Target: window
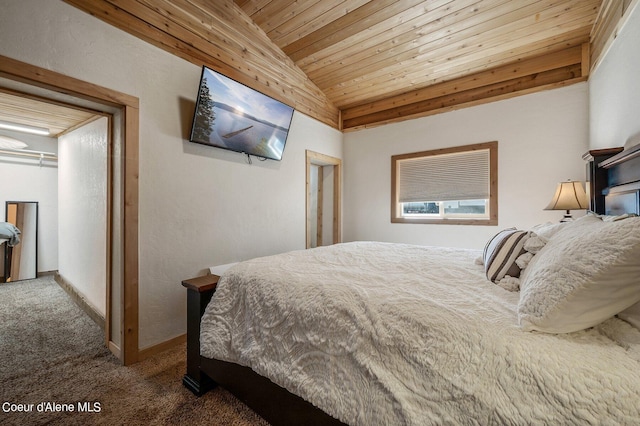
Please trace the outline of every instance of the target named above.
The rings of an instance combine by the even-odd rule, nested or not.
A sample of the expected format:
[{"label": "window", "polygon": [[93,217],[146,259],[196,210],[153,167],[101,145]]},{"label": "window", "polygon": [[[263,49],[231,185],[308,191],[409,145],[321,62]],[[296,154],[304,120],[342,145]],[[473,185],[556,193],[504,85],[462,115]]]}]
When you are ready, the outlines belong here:
[{"label": "window", "polygon": [[494,225],[498,224],[497,205],[497,141],[478,144],[392,156],[392,188],[391,221],[395,223],[421,223]]}]

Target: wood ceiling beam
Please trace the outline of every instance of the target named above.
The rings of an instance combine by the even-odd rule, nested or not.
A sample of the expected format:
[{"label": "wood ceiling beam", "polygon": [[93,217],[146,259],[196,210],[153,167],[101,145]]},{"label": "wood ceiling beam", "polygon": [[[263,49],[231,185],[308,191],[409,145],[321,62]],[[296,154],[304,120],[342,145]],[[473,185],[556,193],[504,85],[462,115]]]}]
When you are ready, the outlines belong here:
[{"label": "wood ceiling beam", "polygon": [[342,109],[342,116],[343,120],[387,110],[394,107],[402,106],[442,96],[450,95],[458,92],[509,81],[518,78],[572,65],[581,63],[583,49],[579,46],[550,54],[541,56],[535,58],[506,65],[489,70],[437,84],[424,88],[363,105]]},{"label": "wood ceiling beam", "polygon": [[[549,54],[562,49],[566,46],[573,47],[578,46],[587,41],[584,37],[572,39],[571,41],[563,40],[556,43],[546,45],[542,42],[529,46],[519,47],[510,49],[511,54],[507,55],[498,48],[494,51],[486,51],[487,58],[481,56],[474,61],[457,64],[450,64],[446,62],[437,63],[430,70],[429,79],[425,79],[425,75],[418,70],[408,73],[401,70],[388,74],[385,82],[386,94],[380,98],[386,98],[400,93],[438,83],[451,80],[456,78],[524,60],[532,55],[539,56],[545,54]],[[325,93],[332,98],[338,107],[345,108],[350,105],[362,104],[369,100],[376,100],[366,93],[371,90],[366,85],[377,80],[364,78],[357,81],[352,81],[345,85],[348,90],[340,85],[331,88],[325,89]]]},{"label": "wood ceiling beam", "polygon": [[[459,109],[488,103],[523,95],[565,86],[585,81],[587,77],[573,77],[580,74],[580,66],[576,65],[562,73],[558,71],[548,72],[540,77],[537,81],[531,76],[511,85],[501,85],[494,87],[483,87],[466,93],[462,92],[412,105],[363,117],[356,118],[343,122],[343,131],[345,132],[374,127],[385,124],[447,112]],[[545,80],[549,81],[541,84]]]},{"label": "wood ceiling beam", "polygon": [[389,98],[384,100],[342,110],[343,130],[346,131],[424,116],[468,106],[481,104],[563,85],[585,81],[587,76],[582,73],[583,48],[580,46],[552,55],[536,58],[516,64],[501,67]]}]

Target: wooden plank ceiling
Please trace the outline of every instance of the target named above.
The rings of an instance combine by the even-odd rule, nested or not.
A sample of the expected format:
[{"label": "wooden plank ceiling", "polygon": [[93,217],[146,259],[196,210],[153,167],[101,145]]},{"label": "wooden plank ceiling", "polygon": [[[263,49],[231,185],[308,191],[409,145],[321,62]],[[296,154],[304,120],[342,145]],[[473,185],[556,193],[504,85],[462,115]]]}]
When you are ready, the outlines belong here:
[{"label": "wooden plank ceiling", "polygon": [[582,77],[582,45],[589,42],[589,35],[598,11],[600,0],[527,1],[517,0],[411,0],[399,1],[331,0],[297,2],[286,0],[234,0],[266,32],[270,39],[288,55],[342,112],[343,125],[346,129],[406,116],[422,115],[425,111],[436,110],[545,85],[575,80]]},{"label": "wooden plank ceiling", "polygon": [[45,101],[32,96],[3,89],[0,93],[0,121],[11,123],[37,127],[47,129],[50,137],[58,137],[100,117],[98,113],[76,107],[72,107],[50,100]]},{"label": "wooden plank ceiling", "polygon": [[71,4],[133,34],[195,63],[207,65],[284,102],[321,121],[343,130],[351,130],[440,112],[585,80],[589,74],[590,37],[602,0],[286,0],[65,0]]}]

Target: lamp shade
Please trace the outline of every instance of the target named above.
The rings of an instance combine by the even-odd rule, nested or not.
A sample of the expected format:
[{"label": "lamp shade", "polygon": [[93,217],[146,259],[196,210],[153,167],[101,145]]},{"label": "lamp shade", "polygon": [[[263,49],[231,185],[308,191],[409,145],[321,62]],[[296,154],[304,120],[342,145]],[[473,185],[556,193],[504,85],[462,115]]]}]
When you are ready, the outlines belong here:
[{"label": "lamp shade", "polygon": [[586,194],[581,182],[575,181],[565,181],[567,182],[562,182],[557,185],[556,191],[551,201],[545,210],[562,210],[585,209],[588,207],[588,202]]}]

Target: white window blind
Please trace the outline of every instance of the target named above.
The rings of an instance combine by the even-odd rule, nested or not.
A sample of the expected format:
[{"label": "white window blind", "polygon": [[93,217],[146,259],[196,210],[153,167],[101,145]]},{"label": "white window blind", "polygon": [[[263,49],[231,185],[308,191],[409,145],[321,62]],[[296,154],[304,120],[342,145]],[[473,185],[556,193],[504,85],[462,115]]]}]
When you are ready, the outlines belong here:
[{"label": "white window blind", "polygon": [[446,201],[488,199],[490,195],[490,153],[489,149],[478,150],[411,158],[398,161],[398,201],[402,203],[407,202]]}]

